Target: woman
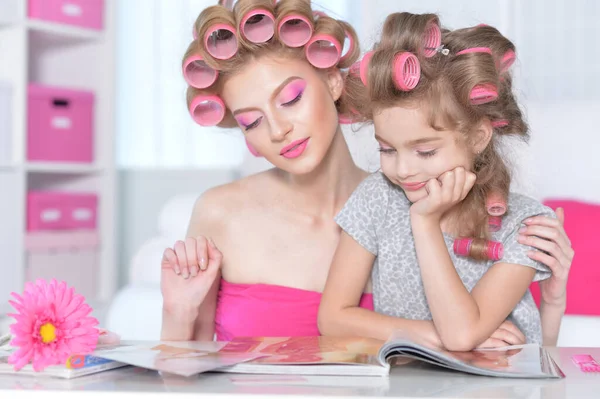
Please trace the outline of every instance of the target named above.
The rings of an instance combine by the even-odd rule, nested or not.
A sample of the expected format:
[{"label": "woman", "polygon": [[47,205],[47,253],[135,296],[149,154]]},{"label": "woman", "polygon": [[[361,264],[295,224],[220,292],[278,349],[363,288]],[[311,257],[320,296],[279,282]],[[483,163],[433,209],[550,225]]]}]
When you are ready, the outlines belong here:
[{"label": "woman", "polygon": [[[193,42],[184,60],[196,56],[202,58],[203,76],[218,76],[202,89],[190,89],[188,97],[192,115],[199,123],[241,127],[250,151],[264,157],[274,165],[273,169],[210,190],[203,194],[194,207],[186,238],[165,251],[162,263],[163,322],[162,340],[213,340],[228,340],[236,336],[318,336],[317,315],[320,298],[340,233],[333,219],[356,187],[368,174],[354,163],[339,125],[340,115],[348,114],[344,100],[343,70],[357,61],[359,51],[356,45],[333,65],[323,67],[332,46],[319,47],[311,54],[311,41],[301,44],[302,28],[310,27],[308,38],[340,43],[347,36],[357,43],[353,27],[323,15],[315,15],[305,0],[282,0],[274,7],[270,0],[240,0],[233,11],[217,6],[202,11],[194,27],[198,39]],[[553,269],[552,283],[544,285],[543,323],[550,335],[547,344],[555,342],[564,308],[562,299],[572,252],[561,225],[542,217],[532,227],[529,245],[541,247],[534,236],[553,240],[557,249],[541,261]],[[261,43],[252,42],[242,30],[247,16],[259,9],[272,13],[275,29],[274,36]],[[496,344],[522,343],[522,334],[508,322],[489,338]],[[432,322],[415,321],[415,328],[426,334],[436,334]],[[372,296],[365,293],[360,306],[372,309]],[[234,57],[227,58],[227,49],[232,42],[236,44]],[[233,35],[224,26],[233,27],[243,32]],[[267,18],[254,18],[257,27]]]}]

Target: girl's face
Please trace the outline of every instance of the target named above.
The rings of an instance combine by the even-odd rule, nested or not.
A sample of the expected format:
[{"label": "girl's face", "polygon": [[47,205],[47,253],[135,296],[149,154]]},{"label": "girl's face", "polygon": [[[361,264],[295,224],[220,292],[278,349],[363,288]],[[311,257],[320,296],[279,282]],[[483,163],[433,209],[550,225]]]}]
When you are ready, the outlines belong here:
[{"label": "girl's face", "polygon": [[381,170],[389,180],[402,188],[409,200],[413,203],[427,196],[427,192],[424,186],[431,179],[436,179],[445,172],[461,166],[468,171],[472,171],[473,153],[461,133],[431,126],[427,118],[427,114],[423,107],[407,108],[397,106],[384,109],[374,115],[375,136],[379,143],[381,155]]},{"label": "girl's face", "polygon": [[334,103],[341,94],[343,82],[339,71],[327,72],[318,72],[306,60],[264,57],[257,60],[253,60],[239,73],[231,77],[225,82],[222,96],[224,101],[233,114],[243,132],[248,143],[270,162],[277,167],[294,174],[303,174],[311,172],[320,164],[330,148],[333,139],[339,129],[337,112]]}]

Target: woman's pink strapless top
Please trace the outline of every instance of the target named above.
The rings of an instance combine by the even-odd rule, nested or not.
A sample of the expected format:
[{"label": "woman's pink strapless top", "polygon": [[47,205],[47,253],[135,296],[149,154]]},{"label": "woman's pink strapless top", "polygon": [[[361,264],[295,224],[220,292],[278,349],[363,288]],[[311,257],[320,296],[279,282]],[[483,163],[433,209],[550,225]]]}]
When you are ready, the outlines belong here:
[{"label": "woman's pink strapless top", "polygon": [[[218,297],[215,320],[215,329],[218,341],[229,341],[236,337],[275,337],[316,336],[320,335],[317,324],[318,309],[322,294],[317,292],[275,285],[261,284],[239,284],[229,283],[222,278]],[[373,311],[373,299],[372,294],[364,294],[359,306]]]}]

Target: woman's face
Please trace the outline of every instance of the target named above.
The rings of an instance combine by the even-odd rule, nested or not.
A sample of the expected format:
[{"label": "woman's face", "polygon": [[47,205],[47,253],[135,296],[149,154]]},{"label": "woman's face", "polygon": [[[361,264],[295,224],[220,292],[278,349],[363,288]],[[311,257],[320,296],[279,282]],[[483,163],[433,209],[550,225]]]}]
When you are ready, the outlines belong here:
[{"label": "woman's face", "polygon": [[243,70],[227,79],[224,85],[222,96],[226,105],[232,112],[248,143],[275,166],[292,174],[303,174],[310,173],[322,162],[330,147],[333,139],[338,132],[339,125],[335,102],[341,94],[343,82],[339,71],[335,70],[330,72],[318,71],[305,60],[276,57],[263,57],[257,60],[251,60]]}]

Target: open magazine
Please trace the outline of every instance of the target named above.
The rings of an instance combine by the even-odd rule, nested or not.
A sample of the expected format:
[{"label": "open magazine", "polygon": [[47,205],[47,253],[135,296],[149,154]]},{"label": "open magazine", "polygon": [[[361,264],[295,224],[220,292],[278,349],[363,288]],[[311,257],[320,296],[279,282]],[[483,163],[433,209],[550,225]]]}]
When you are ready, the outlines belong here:
[{"label": "open magazine", "polygon": [[561,378],[565,376],[545,349],[537,345],[525,345],[467,352],[450,352],[428,345],[400,338],[394,338],[385,342],[364,338],[308,337],[287,337],[279,338],[257,337],[246,337],[227,342],[178,342],[138,345],[94,352],[97,356],[141,367],[187,376],[207,371],[254,374],[339,375],[370,376],[388,376],[392,366],[418,361],[423,361],[445,368],[478,375],[515,378]]},{"label": "open magazine", "polygon": [[14,371],[14,365],[8,363],[8,357],[12,354],[12,350],[7,351],[0,351],[0,374],[10,374],[27,375],[44,376],[68,379],[74,378],[97,373],[104,371],[127,366],[129,364],[89,355],[75,355],[70,357],[64,365],[54,365],[46,367],[43,371],[38,372],[34,371],[33,367],[30,363],[18,371]]}]

